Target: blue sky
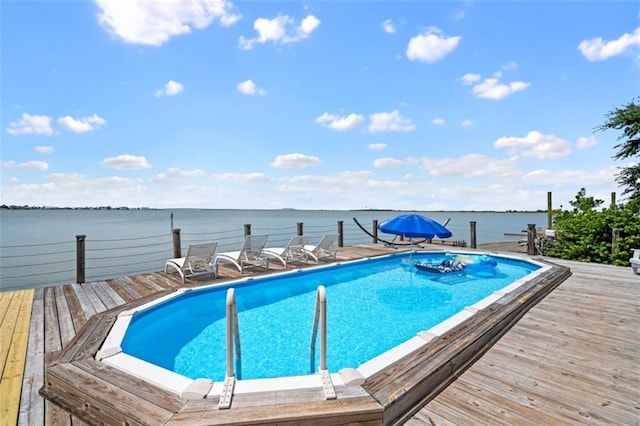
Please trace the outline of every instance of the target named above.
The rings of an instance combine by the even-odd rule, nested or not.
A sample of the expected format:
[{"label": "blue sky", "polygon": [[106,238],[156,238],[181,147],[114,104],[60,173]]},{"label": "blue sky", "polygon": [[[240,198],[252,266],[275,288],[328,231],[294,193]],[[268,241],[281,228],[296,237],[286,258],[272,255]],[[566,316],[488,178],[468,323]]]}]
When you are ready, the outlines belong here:
[{"label": "blue sky", "polygon": [[554,207],[567,206],[582,186],[591,195],[609,202],[611,192],[621,193],[614,179],[622,162],[613,162],[618,131],[594,132],[611,110],[624,105],[640,94],[640,15],[637,1],[466,1],[252,1],[226,2],[214,0],[96,1],[3,1],[1,5],[2,203],[18,205],[302,209],[505,210],[546,209],[547,192],[552,191]]}]

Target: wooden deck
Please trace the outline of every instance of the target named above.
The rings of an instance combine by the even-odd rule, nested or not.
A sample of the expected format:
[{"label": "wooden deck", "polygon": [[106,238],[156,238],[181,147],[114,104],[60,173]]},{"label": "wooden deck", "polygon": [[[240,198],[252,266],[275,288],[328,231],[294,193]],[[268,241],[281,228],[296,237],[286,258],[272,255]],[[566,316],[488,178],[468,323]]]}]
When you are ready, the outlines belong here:
[{"label": "wooden deck", "polygon": [[531,310],[475,364],[410,420],[406,425],[459,425],[480,424],[503,425],[640,425],[640,276],[631,274],[631,268],[573,262],[554,259],[553,262],[570,267],[573,275]]},{"label": "wooden deck", "polygon": [[[407,420],[407,424],[640,424],[640,305],[639,296],[640,276],[634,276],[628,268],[560,261],[553,261],[571,268],[573,275],[531,310],[478,361],[424,407]],[[0,361],[2,368],[0,387],[0,424],[39,425],[43,424],[82,425],[83,421],[43,398],[39,393],[45,381],[45,368],[78,333],[100,326],[95,319],[98,315],[129,302],[141,301],[180,287],[178,276],[156,273],[86,284],[0,293]],[[379,415],[368,397],[357,395],[340,395],[333,410],[339,414],[319,424],[340,424],[348,421],[365,424],[380,424]],[[156,397],[158,406],[166,405],[166,413],[159,410],[151,417],[137,419],[139,424],[163,424],[173,409],[174,400],[159,392]],[[192,401],[182,413],[182,424],[193,424],[194,418],[210,411],[211,401]],[[339,258],[345,260],[384,253],[384,248],[349,247],[339,250]],[[70,381],[91,379],[82,372],[92,368],[83,360],[68,371]],[[243,421],[229,411],[222,418],[200,418],[205,424],[223,424],[232,421]],[[83,417],[88,423],[110,423],[109,407],[105,407],[104,418]],[[370,407],[370,415],[349,416],[349,401],[357,405],[360,414]],[[319,405],[299,414],[301,420],[309,412],[325,410],[326,406]],[[93,389],[88,382],[89,392],[112,392],[107,388]],[[233,273],[225,270],[222,274],[232,279]],[[173,417],[172,424],[181,424],[180,418]],[[248,402],[233,399],[240,406]],[[289,408],[299,409],[299,405],[291,404]],[[284,403],[279,411],[287,411]],[[253,420],[247,413],[246,422]],[[135,385],[130,392],[135,396]]]}]

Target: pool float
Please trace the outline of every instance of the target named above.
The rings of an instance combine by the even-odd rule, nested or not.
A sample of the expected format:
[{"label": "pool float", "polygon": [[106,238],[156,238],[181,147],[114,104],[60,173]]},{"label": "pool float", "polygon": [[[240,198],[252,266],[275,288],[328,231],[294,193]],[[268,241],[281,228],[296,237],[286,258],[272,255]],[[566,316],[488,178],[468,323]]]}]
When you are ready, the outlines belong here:
[{"label": "pool float", "polygon": [[480,277],[490,277],[495,276],[496,272],[497,261],[491,256],[483,255],[478,257],[474,257],[472,262],[467,263],[468,271],[470,274]]},{"label": "pool float", "polygon": [[442,274],[454,272],[459,272],[464,270],[466,266],[465,262],[457,261],[453,261],[446,259],[439,264],[435,263],[431,263],[415,262],[414,266],[420,271],[433,273],[438,274]]}]

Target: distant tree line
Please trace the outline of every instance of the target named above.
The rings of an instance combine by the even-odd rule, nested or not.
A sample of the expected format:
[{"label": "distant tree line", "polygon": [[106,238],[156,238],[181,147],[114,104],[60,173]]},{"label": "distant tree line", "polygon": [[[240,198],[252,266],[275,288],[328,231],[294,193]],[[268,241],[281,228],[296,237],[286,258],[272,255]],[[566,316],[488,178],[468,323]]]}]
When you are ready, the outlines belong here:
[{"label": "distant tree line", "polygon": [[50,210],[135,210],[150,209],[147,207],[128,207],[124,206],[116,207],[107,206],[85,207],[65,207],[43,206],[15,205],[11,205],[1,204],[0,209],[7,210],[41,210],[45,209]]}]

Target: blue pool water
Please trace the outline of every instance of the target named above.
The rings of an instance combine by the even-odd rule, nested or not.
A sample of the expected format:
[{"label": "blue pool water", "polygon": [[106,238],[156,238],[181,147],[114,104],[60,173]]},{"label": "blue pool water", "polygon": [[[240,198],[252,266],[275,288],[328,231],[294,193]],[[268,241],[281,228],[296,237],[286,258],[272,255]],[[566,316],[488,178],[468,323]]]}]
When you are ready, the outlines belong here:
[{"label": "blue pool water", "polygon": [[[334,372],[347,367],[354,368],[447,319],[464,308],[503,288],[540,267],[534,264],[514,259],[496,257],[497,265],[492,270],[468,268],[461,273],[438,275],[417,271],[404,254],[387,257],[235,283],[229,285],[192,291],[134,315],[122,343],[123,352],[193,379],[209,378],[215,381],[223,380],[226,369],[226,292],[229,287],[235,288],[242,355],[240,379],[268,378],[312,373],[309,349],[315,308],[316,290],[319,285],[326,286],[327,302],[327,363],[329,371]],[[413,253],[413,261],[436,263],[450,256],[444,253]],[[319,365],[319,342],[317,343],[315,366]],[[465,255],[470,263],[478,259],[475,255]]]}]

